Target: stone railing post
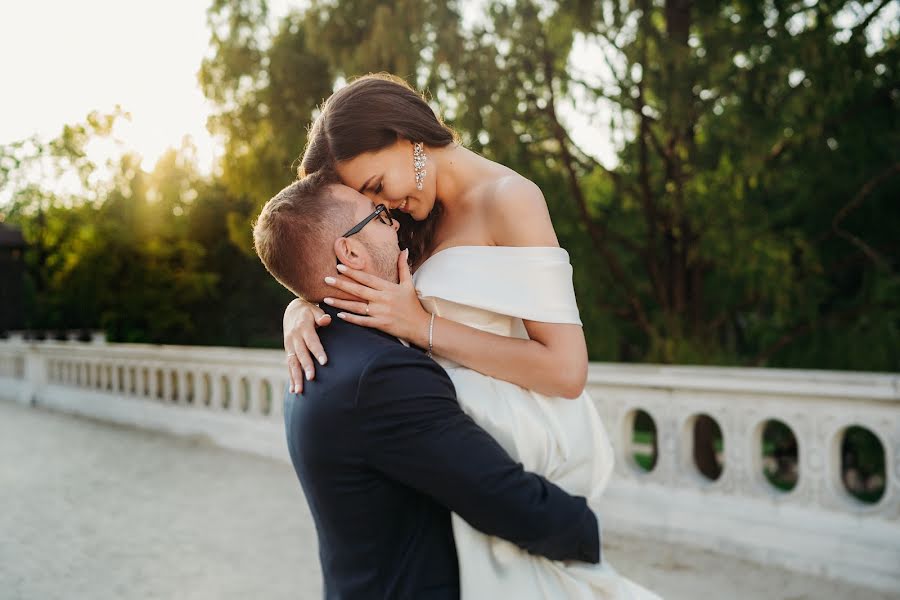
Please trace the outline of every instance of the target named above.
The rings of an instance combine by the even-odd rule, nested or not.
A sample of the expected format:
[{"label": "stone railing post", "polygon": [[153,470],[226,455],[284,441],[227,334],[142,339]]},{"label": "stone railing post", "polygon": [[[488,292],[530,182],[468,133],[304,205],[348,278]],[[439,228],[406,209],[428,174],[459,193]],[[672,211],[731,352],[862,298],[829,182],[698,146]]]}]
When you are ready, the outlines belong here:
[{"label": "stone railing post", "polygon": [[148,372],[148,384],[147,397],[152,400],[158,400],[158,386],[157,365],[154,363],[149,363],[144,366]]},{"label": "stone railing post", "polygon": [[24,378],[25,384],[22,389],[18,399],[19,402],[25,404],[36,404],[42,395],[47,384],[47,369],[46,358],[40,354],[33,345],[29,345],[25,355],[24,374]]},{"label": "stone railing post", "polygon": [[177,394],[176,401],[179,404],[187,404],[191,392],[188,388],[188,384],[187,369],[179,369],[176,371],[178,392]]},{"label": "stone railing post", "polygon": [[224,409],[227,391],[223,374],[217,370],[213,370],[209,372],[211,392],[211,398],[210,405],[213,410],[220,411]]}]

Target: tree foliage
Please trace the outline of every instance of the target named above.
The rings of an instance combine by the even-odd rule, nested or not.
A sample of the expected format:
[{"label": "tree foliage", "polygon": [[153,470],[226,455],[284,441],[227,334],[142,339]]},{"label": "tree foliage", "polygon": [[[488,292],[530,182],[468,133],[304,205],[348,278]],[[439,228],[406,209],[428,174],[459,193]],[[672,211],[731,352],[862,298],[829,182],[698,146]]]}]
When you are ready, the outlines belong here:
[{"label": "tree foliage", "polygon": [[[54,181],[38,173],[37,181],[16,188],[2,217],[22,229],[30,248],[26,254],[28,326],[42,330],[104,329],[112,341],[131,342],[232,344],[278,343],[278,325],[268,317],[286,302],[287,295],[275,286],[256,261],[228,240],[228,216],[247,209],[221,191],[221,187],[198,176],[190,145],[164,154],[151,173],[142,170],[137,156],[127,153],[109,167],[108,179],[81,192],[63,194],[46,188]],[[90,118],[86,124],[66,127],[58,138],[43,144],[36,140],[6,148],[2,159],[22,170],[60,171],[68,172],[75,164],[88,185],[94,180],[99,167],[86,161],[85,143],[95,135],[105,135],[110,128],[98,129]]]},{"label": "tree foliage", "polygon": [[[199,178],[181,149],[164,158],[152,173],[143,173],[125,156],[113,181],[90,181],[93,194],[75,203],[16,180],[25,146],[7,147],[0,159],[0,183],[17,190],[6,219],[23,225],[32,244],[30,273],[36,299],[33,323],[103,325],[122,339],[227,341],[215,331],[226,321],[241,330],[238,343],[249,343],[255,330],[276,333],[282,295],[266,279],[250,251],[249,225],[263,202],[290,181],[318,103],[352,76],[383,70],[399,74],[424,91],[469,147],[532,178],[544,190],[560,239],[572,256],[579,301],[593,359],[887,370],[900,368],[900,285],[896,223],[900,222],[900,125],[896,12],[888,1],[608,0],[513,0],[485,2],[315,0],[285,15],[271,16],[264,2],[215,0],[210,8],[211,52],[201,66],[200,83],[218,109],[208,126],[224,141],[224,156],[213,178]],[[103,119],[98,116],[39,151],[60,157],[87,182],[93,171],[81,151],[82,136],[103,134]],[[575,114],[614,134],[616,159],[600,159],[578,143]],[[86,301],[99,280],[112,280],[96,298]],[[262,306],[249,307],[258,289],[266,289]]]}]

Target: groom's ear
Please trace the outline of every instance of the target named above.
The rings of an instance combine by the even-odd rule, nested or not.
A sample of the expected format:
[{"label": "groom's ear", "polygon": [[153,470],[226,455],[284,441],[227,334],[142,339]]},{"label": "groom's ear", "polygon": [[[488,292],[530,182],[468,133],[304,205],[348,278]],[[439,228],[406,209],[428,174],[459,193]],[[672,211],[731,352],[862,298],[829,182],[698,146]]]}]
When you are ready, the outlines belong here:
[{"label": "groom's ear", "polygon": [[364,246],[356,240],[349,238],[339,237],[334,244],[334,251],[337,258],[341,263],[353,269],[360,270],[364,270],[367,264],[367,257]]}]

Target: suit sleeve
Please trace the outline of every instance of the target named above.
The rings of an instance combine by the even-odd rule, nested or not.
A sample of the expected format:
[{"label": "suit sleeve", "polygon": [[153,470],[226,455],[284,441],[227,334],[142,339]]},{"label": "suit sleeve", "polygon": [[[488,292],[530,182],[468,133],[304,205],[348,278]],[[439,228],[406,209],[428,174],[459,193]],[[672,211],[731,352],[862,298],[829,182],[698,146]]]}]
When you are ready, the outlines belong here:
[{"label": "suit sleeve", "polygon": [[427,356],[401,348],[389,350],[372,360],[361,377],[357,398],[360,431],[367,462],[385,475],[432,497],[482,532],[506,539],[528,551],[555,560],[576,560],[593,563],[600,562],[600,543],[597,519],[583,497],[574,497],[540,476],[526,471],[485,431],[463,412],[458,403],[453,385],[445,371]]}]

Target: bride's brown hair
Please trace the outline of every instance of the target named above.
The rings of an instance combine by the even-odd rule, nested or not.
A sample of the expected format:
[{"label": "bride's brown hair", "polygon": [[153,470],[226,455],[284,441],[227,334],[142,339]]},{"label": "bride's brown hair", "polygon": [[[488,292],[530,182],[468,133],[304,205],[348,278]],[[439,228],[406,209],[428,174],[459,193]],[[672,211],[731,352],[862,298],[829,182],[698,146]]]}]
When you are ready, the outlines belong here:
[{"label": "bride's brown hair", "polygon": [[[415,91],[401,78],[385,73],[362,76],[333,94],[320,106],[320,113],[311,126],[306,147],[298,171],[300,178],[367,152],[377,151],[392,145],[400,138],[434,147],[443,147],[458,141],[456,133],[435,114],[422,95]],[[392,215],[401,223],[398,234],[401,245],[409,250],[410,263],[414,268],[418,266],[431,248],[434,230],[443,211],[441,203],[436,200],[432,210],[424,221],[416,221],[408,214],[397,211]]]}]

